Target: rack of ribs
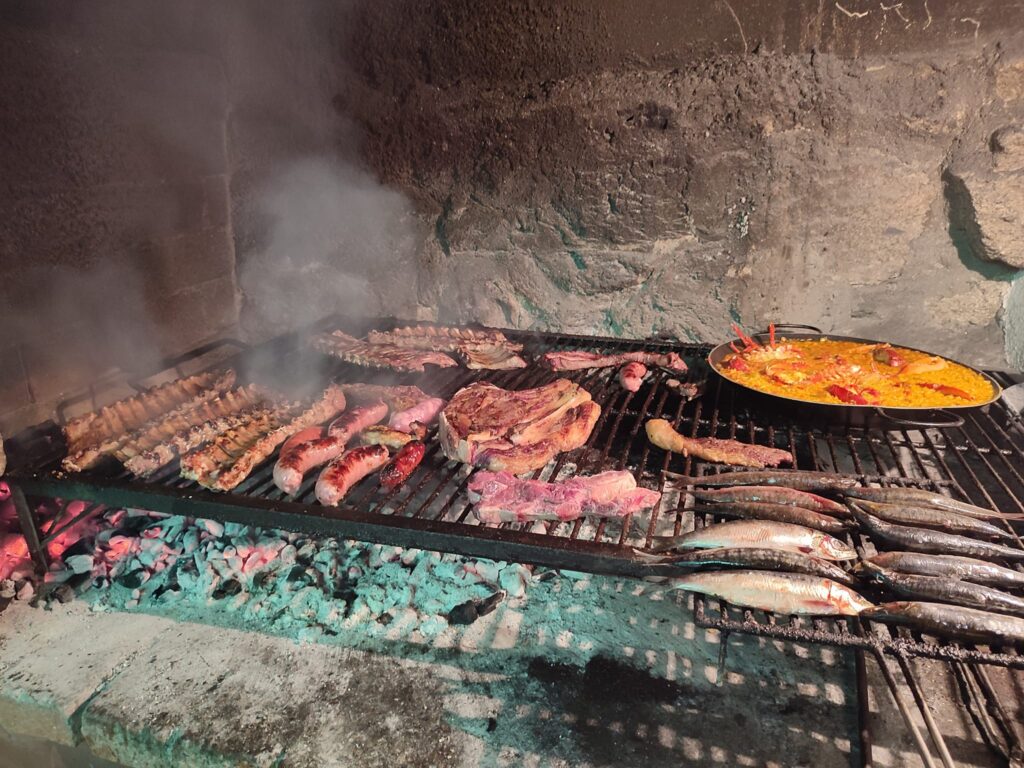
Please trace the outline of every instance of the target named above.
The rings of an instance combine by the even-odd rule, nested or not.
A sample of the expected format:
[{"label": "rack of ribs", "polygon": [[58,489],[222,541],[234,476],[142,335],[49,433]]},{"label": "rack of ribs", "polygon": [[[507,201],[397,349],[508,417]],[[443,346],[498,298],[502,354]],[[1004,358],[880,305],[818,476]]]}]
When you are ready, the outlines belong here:
[{"label": "rack of ribs", "polygon": [[592,400],[589,392],[567,379],[559,379],[545,386],[517,391],[509,391],[485,382],[477,382],[457,392],[439,416],[438,436],[443,453],[451,459],[497,471],[507,471],[517,474],[541,468],[559,453],[581,447],[589,437],[601,412],[600,406]]},{"label": "rack of ribs", "polygon": [[685,373],[688,369],[686,363],[677,352],[659,353],[640,351],[633,351],[611,354],[604,354],[581,351],[552,351],[543,354],[541,358],[542,365],[554,371],[570,371],[596,368],[615,367],[631,362],[638,362],[650,367],[662,367],[678,373]]},{"label": "rack of ribs", "polygon": [[88,441],[91,436],[100,435],[103,430],[98,429],[100,419],[106,426],[113,423],[108,417],[101,417],[93,422],[95,429],[89,431],[75,443],[77,447],[69,452],[62,462],[64,470],[70,472],[81,472],[93,466],[106,455],[116,454],[126,446],[164,433],[171,434],[175,430],[168,425],[179,423],[188,424],[193,414],[200,411],[205,404],[218,398],[234,384],[235,372],[231,370],[219,374],[218,378],[200,389],[170,411],[161,413],[134,428],[110,435],[96,442]]},{"label": "rack of ribs", "polygon": [[457,362],[449,356],[440,352],[411,349],[392,344],[376,344],[359,340],[337,329],[330,333],[316,334],[310,341],[312,347],[316,350],[347,362],[366,367],[389,369],[405,372],[423,372],[428,364],[444,368],[457,366]]},{"label": "rack of ribs", "polygon": [[517,353],[523,350],[523,344],[510,341],[501,331],[490,329],[481,330],[442,326],[413,326],[396,329],[390,332],[372,331],[366,337],[372,344],[389,344],[404,347],[454,353],[470,369],[503,370],[527,367],[527,362]]},{"label": "rack of ribs", "polygon": [[[158,385],[87,414],[70,420],[63,428],[69,454],[103,442],[129,432],[210,390],[220,387],[222,391],[234,384],[234,371],[202,373]],[[231,376],[230,381],[224,386],[224,376]]]}]

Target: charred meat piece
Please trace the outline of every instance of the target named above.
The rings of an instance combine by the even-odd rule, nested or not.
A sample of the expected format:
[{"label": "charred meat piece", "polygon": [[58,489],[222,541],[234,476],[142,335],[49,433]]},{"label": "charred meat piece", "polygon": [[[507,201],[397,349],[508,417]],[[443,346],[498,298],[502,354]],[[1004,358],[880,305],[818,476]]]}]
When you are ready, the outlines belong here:
[{"label": "charred meat piece", "polygon": [[447,355],[440,352],[415,350],[390,344],[374,344],[358,340],[340,331],[315,335],[310,342],[313,348],[325,354],[336,357],[346,362],[372,368],[380,368],[411,372],[423,372],[428,364],[443,367],[453,367],[457,365],[456,361]]},{"label": "charred meat piece", "polygon": [[[482,343],[474,342],[461,344],[455,351],[458,357],[468,369],[477,370],[506,370],[524,368],[528,365],[526,360],[517,353],[517,348],[501,343]],[[517,345],[520,350],[521,345]]]},{"label": "charred meat piece", "polygon": [[359,435],[359,442],[364,445],[381,445],[396,451],[417,438],[409,433],[399,431],[383,425],[376,425],[365,428]]},{"label": "charred meat piece", "polygon": [[675,352],[661,353],[635,351],[612,354],[604,354],[581,351],[552,351],[544,354],[541,359],[542,364],[549,369],[557,371],[568,371],[619,366],[631,362],[638,362],[647,366],[664,368],[684,374],[688,369],[682,357]]},{"label": "charred meat piece", "polygon": [[334,459],[343,453],[349,441],[364,428],[381,420],[387,414],[387,407],[383,402],[370,406],[358,407],[346,412],[328,426],[326,436],[294,444],[286,450],[282,450],[273,472],[274,484],[285,493],[294,494],[300,486],[305,473]]},{"label": "charred meat piece", "polygon": [[87,446],[95,445],[138,428],[147,422],[191,400],[204,391],[223,383],[226,376],[231,378],[222,388],[228,389],[234,382],[234,371],[201,373],[156,386],[85,415],[71,420],[64,428],[69,453],[74,453]]},{"label": "charred meat piece", "polygon": [[609,517],[621,517],[654,507],[661,498],[658,492],[638,487],[632,474],[625,471],[609,471],[594,476],[573,478],[562,482],[549,482],[519,479],[509,472],[479,472],[470,480],[468,493],[478,519],[484,523],[516,522],[539,520],[574,520],[584,516]]},{"label": "charred meat piece", "polygon": [[589,437],[600,413],[600,407],[592,401],[590,393],[568,379],[560,379],[542,387],[511,392],[485,382],[478,382],[458,391],[440,415],[438,434],[443,453],[451,459],[497,471],[506,470],[516,474],[540,468],[558,453],[581,447]]},{"label": "charred meat piece", "polygon": [[618,380],[621,386],[628,391],[633,392],[638,392],[648,371],[646,367],[643,363],[634,361],[627,364],[621,368],[618,374]]},{"label": "charred meat piece", "polygon": [[693,456],[707,461],[740,466],[748,466],[758,468],[773,467],[793,462],[792,455],[787,451],[766,446],[743,443],[735,440],[706,437],[702,438],[688,438],[675,431],[669,422],[663,419],[652,419],[646,422],[645,427],[649,440],[655,445],[666,450]]},{"label": "charred meat piece", "polygon": [[391,461],[381,470],[380,479],[381,486],[388,490],[392,490],[405,482],[420,463],[425,455],[426,447],[422,441],[413,440],[401,448]]},{"label": "charred meat piece", "polygon": [[427,426],[434,422],[446,402],[440,398],[431,398],[405,410],[393,413],[388,422],[389,427],[402,432],[409,432],[415,422]]},{"label": "charred meat piece", "polygon": [[238,425],[223,432],[209,442],[181,456],[180,465],[180,476],[207,485],[209,479],[222,467],[228,466],[257,440],[263,435],[282,424],[295,410],[296,406],[292,404],[252,413],[249,418],[245,419]]},{"label": "charred meat piece", "polygon": [[326,421],[345,407],[345,398],[337,386],[329,386],[320,398],[300,413],[264,434],[235,459],[231,466],[217,473],[212,483],[199,481],[203,484],[216,490],[226,491],[234,488],[246,478],[256,466],[269,457],[292,434],[316,424]]},{"label": "charred meat piece", "polygon": [[404,411],[432,397],[415,386],[391,386],[361,383],[340,384],[349,406],[355,406],[372,405],[378,402],[384,402],[391,411]]},{"label": "charred meat piece", "polygon": [[500,345],[514,351],[521,351],[524,345],[511,342],[501,331],[494,329],[475,329],[444,326],[408,326],[388,332],[372,331],[367,335],[367,340],[372,343],[382,343],[413,348],[440,351],[456,351],[463,345],[483,344]]},{"label": "charred meat piece", "polygon": [[336,506],[352,487],[365,477],[380,468],[388,461],[389,453],[385,447],[378,445],[358,447],[348,451],[332,461],[323,471],[317,481],[315,491],[317,500],[322,504],[328,506]]}]

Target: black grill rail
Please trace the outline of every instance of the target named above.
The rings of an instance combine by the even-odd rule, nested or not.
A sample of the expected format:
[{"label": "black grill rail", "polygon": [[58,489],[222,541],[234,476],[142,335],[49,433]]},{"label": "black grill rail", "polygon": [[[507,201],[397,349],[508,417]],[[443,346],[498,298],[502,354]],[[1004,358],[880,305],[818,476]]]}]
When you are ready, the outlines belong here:
[{"label": "black grill rail", "polygon": [[[686,381],[706,383],[702,395],[690,402],[665,383],[673,374],[655,370],[636,394],[617,385],[615,368],[554,373],[534,365],[512,372],[430,368],[424,375],[376,372],[332,360],[305,348],[299,335],[292,333],[230,359],[245,380],[312,392],[332,380],[416,384],[429,393],[447,398],[473,381],[486,380],[511,390],[537,386],[565,376],[584,386],[603,409],[586,447],[564,454],[534,476],[554,480],[611,469],[630,469],[642,484],[663,491],[662,503],[652,512],[617,520],[480,525],[472,514],[465,492],[471,469],[445,460],[434,440],[417,472],[401,488],[385,493],[372,478],[360,483],[336,510],[318,505],[313,494],[316,472],[307,477],[295,498],[289,499],[272,484],[273,459],[261,465],[231,494],[216,494],[178,476],[177,462],[142,482],[118,467],[71,476],[59,472],[63,449],[58,427],[49,422],[8,440],[9,479],[32,553],[45,568],[44,545],[74,520],[55,521],[47,537],[40,537],[23,495],[55,497],[257,525],[569,569],[630,576],[664,573],[633,551],[650,546],[654,536],[674,535],[715,521],[706,514],[692,512],[692,497],[679,491],[675,475],[696,476],[722,471],[723,467],[664,452],[649,445],[642,427],[648,418],[667,418],[684,435],[726,437],[790,450],[797,468],[854,475],[863,481],[935,489],[985,507],[1024,513],[1024,433],[1018,417],[999,402],[987,408],[968,411],[962,427],[918,428],[886,425],[846,426],[822,419],[820,410],[802,414],[755,399],[709,372],[704,362],[708,346],[506,330],[508,337],[525,343],[528,360],[553,349],[678,351],[691,366]],[[967,690],[984,692],[992,687],[977,663],[1024,669],[1024,656],[1012,648],[976,648],[855,621],[798,619],[740,609],[697,596],[694,600],[695,623],[723,632],[723,655],[728,633],[743,632],[793,641],[831,644],[870,653],[878,659],[903,710],[885,654],[895,658],[921,710],[924,698],[905,661],[915,655],[951,661]],[[358,336],[371,328],[390,329],[395,320],[353,322],[334,317],[316,325],[318,329],[341,328]],[[168,362],[174,376],[195,372],[215,345]],[[71,407],[72,415],[110,400],[94,391]],[[949,753],[927,713],[923,719],[945,765]],[[1021,747],[1008,735],[993,747],[1006,754]],[[907,715],[927,765],[933,764],[917,727]],[[1006,717],[992,696],[983,696],[984,710]],[[854,542],[864,554],[875,551],[870,540],[858,536]],[[994,374],[1004,387],[1016,383],[1010,376]]]}]

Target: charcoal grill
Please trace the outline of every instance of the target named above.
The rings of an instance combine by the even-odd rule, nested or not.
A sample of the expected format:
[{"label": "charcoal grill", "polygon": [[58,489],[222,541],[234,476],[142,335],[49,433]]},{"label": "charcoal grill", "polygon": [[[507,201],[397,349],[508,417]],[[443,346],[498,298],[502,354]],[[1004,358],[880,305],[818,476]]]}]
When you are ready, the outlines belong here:
[{"label": "charcoal grill", "polygon": [[[667,418],[685,435],[736,438],[789,450],[796,467],[851,475],[864,482],[905,485],[943,491],[982,506],[1024,512],[1024,431],[1014,414],[1001,403],[966,412],[964,424],[953,427],[880,429],[827,424],[799,413],[767,410],[718,377],[707,378],[707,346],[656,340],[638,341],[564,334],[505,331],[511,339],[522,342],[530,359],[555,348],[610,352],[637,350],[680,352],[691,366],[688,381],[707,384],[703,394],[690,401],[666,383],[673,374],[655,370],[636,394],[622,390],[612,369],[555,373],[536,367],[500,372],[434,369],[420,375],[368,371],[308,351],[294,333],[251,349],[233,340],[216,342],[167,362],[163,371],[133,384],[140,389],[170,371],[182,376],[205,367],[207,353],[239,348],[224,364],[236,366],[242,381],[285,375],[280,383],[285,388],[301,381],[311,391],[330,380],[417,384],[429,393],[447,397],[472,382],[485,379],[505,388],[531,388],[563,375],[583,385],[602,406],[602,414],[587,444],[536,474],[545,479],[563,479],[576,473],[628,468],[645,485],[665,492],[662,504],[652,512],[616,520],[481,525],[472,517],[465,490],[471,470],[443,459],[434,440],[421,466],[405,485],[389,493],[364,481],[335,509],[317,505],[312,492],[316,473],[306,479],[295,498],[288,499],[272,484],[272,460],[261,465],[232,494],[215,494],[179,477],[176,463],[141,482],[118,467],[65,476],[60,470],[63,448],[58,425],[51,422],[27,430],[8,441],[8,479],[32,556],[40,569],[46,569],[45,544],[100,505],[137,507],[167,513],[420,548],[606,574],[638,577],[665,572],[633,551],[650,546],[653,536],[675,534],[713,522],[707,514],[693,512],[691,497],[674,491],[680,476],[701,476],[724,468],[652,448],[641,431],[647,418]],[[916,656],[949,661],[980,732],[995,750],[1008,757],[1021,755],[1021,745],[988,677],[985,664],[1024,669],[1024,656],[1012,648],[976,648],[866,622],[839,620],[804,620],[744,610],[697,596],[693,601],[695,624],[720,630],[723,666],[730,632],[849,648],[856,652],[861,713],[866,715],[865,654],[874,656],[927,765],[936,764],[911,711],[916,706],[943,765],[953,763],[908,660]],[[92,504],[73,516],[62,512],[42,537],[25,496],[86,500]],[[352,321],[333,316],[302,333],[339,328],[355,335],[396,326],[395,320]],[[60,408],[61,418],[107,403],[102,389],[94,388]],[[906,701],[891,660],[912,694],[913,706]],[[994,372],[993,377],[1003,388],[1016,383],[1012,377]],[[872,542],[860,538],[853,543],[870,553]],[[862,759],[870,762],[870,744],[863,744]]]}]

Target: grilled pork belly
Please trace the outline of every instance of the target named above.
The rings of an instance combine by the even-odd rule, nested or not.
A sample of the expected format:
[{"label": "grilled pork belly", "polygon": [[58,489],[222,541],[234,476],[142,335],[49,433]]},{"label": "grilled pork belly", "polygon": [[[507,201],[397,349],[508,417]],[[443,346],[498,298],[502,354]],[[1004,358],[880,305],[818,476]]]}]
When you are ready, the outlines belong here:
[{"label": "grilled pork belly", "polygon": [[634,351],[612,354],[603,354],[581,351],[552,351],[544,354],[541,359],[542,365],[556,371],[567,371],[609,367],[615,367],[631,362],[638,362],[648,366],[665,368],[681,373],[686,372],[688,368],[681,356],[674,352],[660,353],[641,351]]},{"label": "grilled pork belly", "polygon": [[[70,420],[64,429],[69,454],[73,454],[134,430],[151,420],[191,400],[201,393],[219,386],[227,390],[234,382],[234,371],[201,373],[156,386],[80,417]],[[225,377],[231,378],[225,385]]]},{"label": "grilled pork belly", "polygon": [[337,330],[331,333],[318,334],[312,338],[310,342],[314,349],[347,362],[371,368],[388,368],[398,371],[423,372],[427,364],[442,367],[453,367],[457,365],[456,361],[447,355],[440,352],[416,350],[391,344],[375,344],[362,341]]},{"label": "grilled pork belly", "polygon": [[494,470],[506,470],[517,474],[540,468],[559,453],[581,447],[589,437],[600,414],[600,408],[587,391],[567,379],[560,379],[542,387],[518,391],[508,391],[487,383],[477,382],[459,391],[440,414],[438,434],[442,450],[448,458]]},{"label": "grilled pork belly", "polygon": [[200,483],[217,490],[226,491],[234,488],[246,478],[256,466],[269,457],[290,435],[316,424],[323,423],[345,408],[345,397],[337,385],[330,385],[317,401],[293,418],[289,419],[262,435],[249,446],[227,467],[216,473],[215,477],[211,475]]},{"label": "grilled pork belly", "polygon": [[[80,439],[78,449],[70,452],[62,461],[63,468],[70,472],[80,472],[92,467],[105,455],[114,454],[119,460],[124,461],[121,454],[125,447],[150,440],[149,448],[156,444],[154,436],[170,434],[174,432],[173,424],[188,424],[193,414],[203,408],[208,402],[217,398],[234,384],[235,371],[225,371],[209,386],[201,388],[193,395],[171,411],[162,414],[142,424],[136,429],[109,436],[98,443],[87,443],[85,438]],[[87,435],[100,433],[91,431]]]}]

